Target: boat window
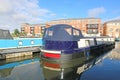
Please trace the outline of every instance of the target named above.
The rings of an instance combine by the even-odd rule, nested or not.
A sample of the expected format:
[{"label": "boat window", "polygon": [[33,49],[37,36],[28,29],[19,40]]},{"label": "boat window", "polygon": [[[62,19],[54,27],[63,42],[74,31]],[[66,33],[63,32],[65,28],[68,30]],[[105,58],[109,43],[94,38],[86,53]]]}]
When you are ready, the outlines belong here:
[{"label": "boat window", "polygon": [[19,46],[22,46],[23,44],[23,42],[21,40],[18,42]]},{"label": "boat window", "polygon": [[34,44],[34,40],[31,40],[31,44],[33,45]]},{"label": "boat window", "polygon": [[79,31],[74,29],[73,30],[73,35],[75,36],[79,36]]},{"label": "boat window", "polygon": [[49,30],[48,33],[49,36],[52,36],[53,35],[53,31]]},{"label": "boat window", "polygon": [[86,47],[87,46],[91,45],[90,44],[90,40],[85,40]]},{"label": "boat window", "polygon": [[46,35],[51,36],[53,36],[53,31],[51,30],[47,30],[46,33]]},{"label": "boat window", "polygon": [[97,41],[95,37],[94,42],[94,44],[97,45]]},{"label": "boat window", "polygon": [[104,39],[102,39],[102,43],[104,43]]},{"label": "boat window", "polygon": [[65,31],[70,35],[72,35],[72,29],[70,28],[65,28]]}]

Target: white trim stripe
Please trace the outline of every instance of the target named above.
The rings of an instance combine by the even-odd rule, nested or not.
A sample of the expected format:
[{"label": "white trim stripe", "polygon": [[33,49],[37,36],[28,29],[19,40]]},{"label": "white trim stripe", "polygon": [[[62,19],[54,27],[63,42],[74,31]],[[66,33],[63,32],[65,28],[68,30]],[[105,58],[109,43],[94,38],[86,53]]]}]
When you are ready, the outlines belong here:
[{"label": "white trim stripe", "polygon": [[57,54],[61,54],[61,51],[59,51],[47,50],[41,49],[41,52],[44,52]]}]

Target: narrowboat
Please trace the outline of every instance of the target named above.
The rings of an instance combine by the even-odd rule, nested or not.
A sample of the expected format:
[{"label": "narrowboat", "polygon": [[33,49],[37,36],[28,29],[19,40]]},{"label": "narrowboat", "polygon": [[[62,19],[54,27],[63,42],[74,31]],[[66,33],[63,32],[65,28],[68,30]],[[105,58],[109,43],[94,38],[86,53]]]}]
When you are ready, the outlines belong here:
[{"label": "narrowboat", "polygon": [[44,46],[41,50],[42,54],[41,52],[42,59],[43,58],[51,60],[60,60],[58,61],[72,60],[77,58],[81,58],[81,56],[83,56],[87,57],[91,54],[89,53],[93,53],[97,54],[97,52],[99,53],[101,51],[106,51],[114,48],[115,44],[115,39],[111,37],[84,37],[81,32],[81,31],[77,29],[72,27],[72,26],[65,24],[56,24],[58,25],[53,25],[50,27],[45,29],[43,38]]}]

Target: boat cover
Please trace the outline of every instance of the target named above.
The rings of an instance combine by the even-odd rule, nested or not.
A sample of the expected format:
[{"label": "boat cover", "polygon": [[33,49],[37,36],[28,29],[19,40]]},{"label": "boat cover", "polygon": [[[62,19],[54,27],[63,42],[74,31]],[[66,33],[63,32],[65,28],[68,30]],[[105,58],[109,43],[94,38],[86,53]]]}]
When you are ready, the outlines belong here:
[{"label": "boat cover", "polygon": [[44,33],[43,40],[56,41],[77,41],[81,39],[79,38],[83,38],[83,36],[80,30],[76,29],[69,25],[63,24],[56,24],[58,25],[54,25],[48,28],[46,28]]}]

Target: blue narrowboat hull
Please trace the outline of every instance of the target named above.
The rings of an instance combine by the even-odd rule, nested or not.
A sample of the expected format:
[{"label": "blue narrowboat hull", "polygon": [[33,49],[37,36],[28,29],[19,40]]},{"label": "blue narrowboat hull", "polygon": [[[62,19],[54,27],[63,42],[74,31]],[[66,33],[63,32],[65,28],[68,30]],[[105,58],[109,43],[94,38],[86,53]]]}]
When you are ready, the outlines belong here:
[{"label": "blue narrowboat hull", "polygon": [[[114,48],[115,47],[115,43],[110,43],[112,44],[105,44],[93,46],[84,48],[72,49],[67,50],[63,50],[59,51],[61,53],[50,53],[52,52],[49,53],[49,50],[48,52],[44,52],[43,50],[42,54],[42,58],[49,60],[62,61],[74,60],[75,59],[85,57],[86,59],[90,57],[91,55],[95,55],[93,56],[97,55],[102,54]],[[56,54],[54,56],[48,55],[50,56],[45,56],[45,54],[52,54]]]}]

